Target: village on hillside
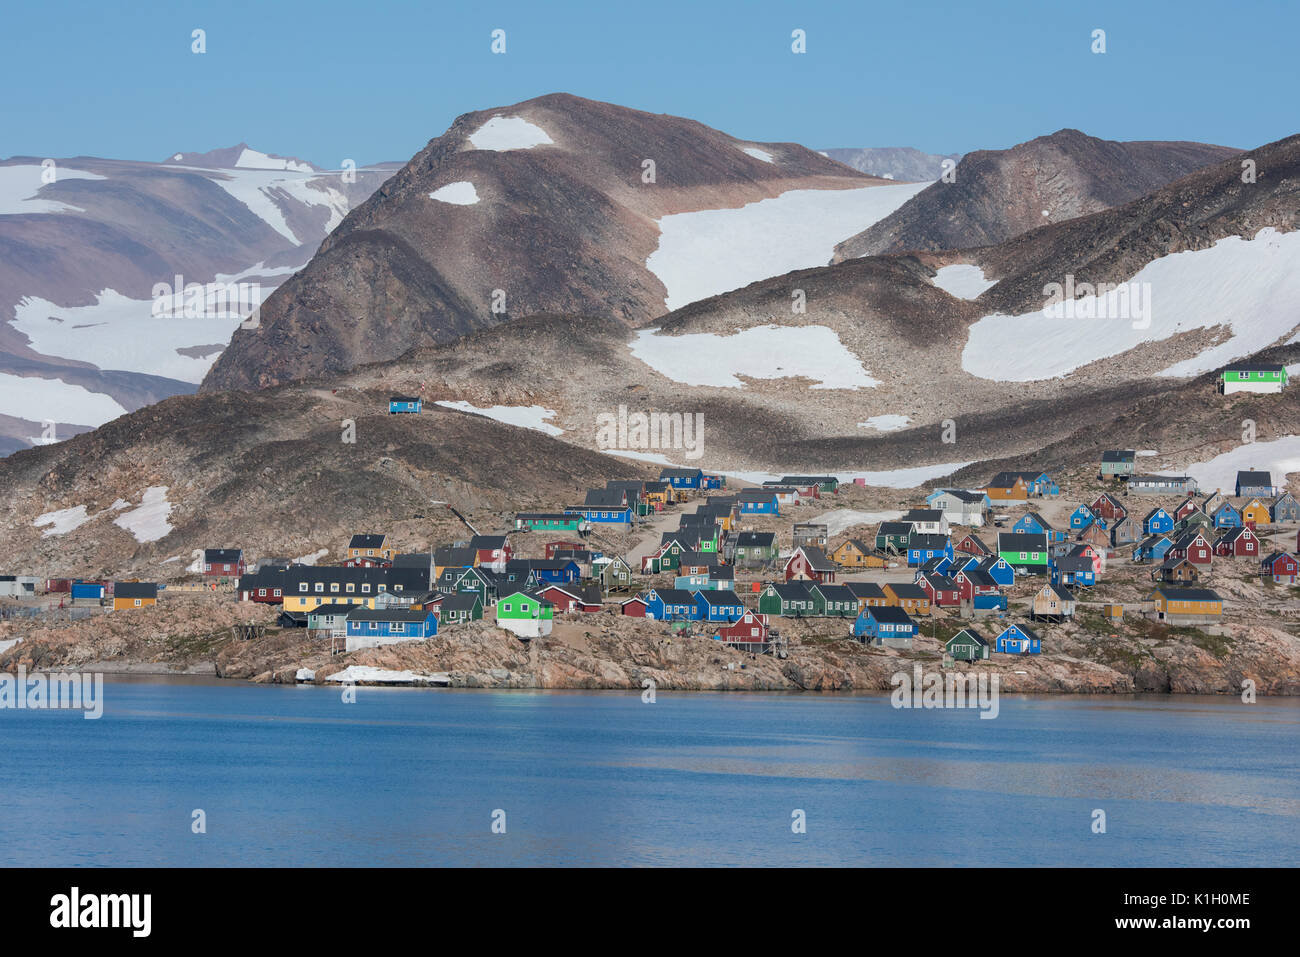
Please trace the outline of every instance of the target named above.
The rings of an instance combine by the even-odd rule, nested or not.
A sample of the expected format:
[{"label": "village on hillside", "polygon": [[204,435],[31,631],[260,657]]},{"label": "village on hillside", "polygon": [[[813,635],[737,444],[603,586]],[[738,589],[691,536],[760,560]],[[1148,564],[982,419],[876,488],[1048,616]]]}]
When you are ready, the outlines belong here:
[{"label": "village on hillside", "polygon": [[[235,543],[212,543],[183,582],[160,582],[0,576],[0,596],[70,609],[79,616],[144,608],[174,595],[200,593],[276,607],[275,629],[299,629],[336,655],[403,642],[431,641],[468,622],[487,620],[527,643],[550,635],[556,621],[603,613],[641,621],[646,634],[710,640],[756,655],[786,656],[790,641],[838,640],[907,651],[920,634],[940,642],[946,664],[1053,652],[1054,630],[1066,626],[1112,637],[1122,629],[1170,629],[1210,648],[1227,623],[1293,612],[1300,593],[1300,503],[1265,471],[1241,470],[1232,489],[1199,489],[1191,477],[1143,474],[1138,450],[1106,450],[1091,475],[1058,476],[1037,470],[999,472],[980,488],[937,487],[918,495],[904,511],[877,512],[841,507],[847,488],[834,475],[795,475],[740,485],[697,468],[664,467],[657,480],[615,480],[551,511],[518,512],[508,527],[480,531],[451,505],[445,505],[467,531],[463,538],[402,552],[384,531],[358,530],[334,566],[270,557],[253,560]],[[393,396],[390,412],[420,414],[418,397]],[[1248,376],[1260,372],[1234,366],[1223,377]],[[263,625],[240,637],[262,636]]]}]

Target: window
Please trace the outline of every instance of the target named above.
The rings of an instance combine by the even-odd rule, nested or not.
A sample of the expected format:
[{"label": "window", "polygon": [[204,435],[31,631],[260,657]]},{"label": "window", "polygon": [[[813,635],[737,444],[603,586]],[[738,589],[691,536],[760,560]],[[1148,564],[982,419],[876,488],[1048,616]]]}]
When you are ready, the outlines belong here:
[{"label": "window", "polygon": [[339,583],[335,582],[336,583],[331,583],[330,588],[331,593],[339,593]]},{"label": "window", "polygon": [[137,607],[141,607],[142,603],[141,599],[135,599],[134,602],[134,606]]},{"label": "window", "polygon": [[308,584],[304,582],[299,584],[299,589],[300,593],[305,593],[308,589]]},{"label": "window", "polygon": [[318,593],[323,592],[324,588],[324,584],[320,582],[316,582],[314,587],[314,591]]},{"label": "window", "polygon": [[502,606],[502,610],[507,613],[511,611],[512,607],[511,603],[507,602]]}]

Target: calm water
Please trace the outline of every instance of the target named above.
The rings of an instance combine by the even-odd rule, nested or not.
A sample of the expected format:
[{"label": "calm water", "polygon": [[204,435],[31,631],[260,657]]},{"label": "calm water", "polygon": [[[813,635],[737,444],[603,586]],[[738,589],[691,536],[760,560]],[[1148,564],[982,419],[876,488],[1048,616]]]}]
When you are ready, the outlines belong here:
[{"label": "calm water", "polygon": [[[1223,865],[1300,864],[1300,701],[1262,701],[1254,706],[1217,698],[1002,698],[1000,717],[981,721],[976,711],[894,710],[886,697],[664,694],[648,706],[635,693],[491,692],[359,688],[355,704],[343,704],[339,690],[149,680],[107,683],[105,717],[95,722],[67,712],[0,711],[0,862],[10,865],[468,865],[472,864]],[[1107,834],[1090,832],[1093,808],[1106,810]],[[191,812],[206,811],[207,834],[191,834]],[[791,833],[792,810],[806,812],[807,833]],[[495,809],[506,811],[506,834],[490,831]]]}]

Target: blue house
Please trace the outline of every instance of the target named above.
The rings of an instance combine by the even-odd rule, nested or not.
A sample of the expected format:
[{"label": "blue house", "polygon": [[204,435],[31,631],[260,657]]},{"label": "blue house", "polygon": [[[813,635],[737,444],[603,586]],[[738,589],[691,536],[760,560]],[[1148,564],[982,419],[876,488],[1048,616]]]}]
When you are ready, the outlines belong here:
[{"label": "blue house", "polygon": [[565,514],[581,514],[590,524],[632,524],[634,505],[629,504],[626,491],[619,489],[592,489],[587,492],[583,507],[565,509]]},{"label": "blue house", "polygon": [[703,613],[700,606],[696,601],[695,594],[688,591],[675,589],[651,589],[645,596],[646,607],[645,617],[661,621],[688,621],[701,620]]},{"label": "blue house", "polygon": [[1147,513],[1143,521],[1144,532],[1148,535],[1167,533],[1172,530],[1174,523],[1173,517],[1163,508],[1157,507]]},{"label": "blue house", "polygon": [[436,636],[438,620],[432,609],[416,610],[405,608],[370,609],[358,606],[348,612],[346,622],[346,634],[348,638],[399,640],[418,640]]},{"label": "blue house", "polygon": [[1067,540],[1068,536],[1063,530],[1056,530],[1039,513],[1030,511],[1023,516],[1010,528],[1013,533],[1044,534],[1049,542]]},{"label": "blue house", "polygon": [[581,578],[581,567],[572,559],[520,559],[507,562],[505,571],[508,583],[527,579],[527,573],[532,572],[532,579],[537,585],[552,584],[562,584],[576,582]]},{"label": "blue house", "polygon": [[700,489],[704,481],[704,475],[701,469],[679,468],[663,468],[659,480],[668,482],[673,489]]},{"label": "blue house", "polygon": [[909,537],[907,549],[907,564],[914,567],[923,565],[932,558],[943,556],[951,558],[953,554],[952,544],[948,536],[935,534],[914,534]]},{"label": "blue house", "polygon": [[1214,510],[1212,517],[1215,528],[1233,528],[1242,527],[1243,523],[1240,511],[1227,501]]},{"label": "blue house", "polygon": [[998,653],[1017,654],[1041,654],[1041,640],[1039,636],[1027,627],[1023,625],[1011,624],[995,638],[994,649]]},{"label": "blue house", "polygon": [[734,591],[702,590],[694,593],[700,621],[731,623],[743,617],[746,609]]},{"label": "blue house", "polygon": [[702,487],[705,489],[720,489],[725,487],[725,476],[719,475],[703,474]]},{"label": "blue house", "polygon": [[776,493],[765,490],[753,489],[740,492],[738,499],[741,514],[779,514],[779,502]]},{"label": "blue house", "polygon": [[997,584],[1003,588],[1009,587],[1015,583],[1015,569],[1002,558],[995,556],[988,556],[980,562],[978,568],[992,577]]},{"label": "blue house", "polygon": [[974,610],[987,612],[1000,611],[1005,612],[1008,606],[1007,595],[1000,594],[978,594],[971,597],[971,605]]},{"label": "blue house", "polygon": [[422,409],[422,401],[419,397],[409,396],[391,396],[389,403],[389,414],[408,413],[420,413]]},{"label": "blue house", "polygon": [[1070,527],[1072,531],[1076,532],[1084,530],[1095,521],[1096,517],[1093,512],[1087,505],[1081,504],[1071,513],[1070,520]]},{"label": "blue house", "polygon": [[1030,495],[1053,497],[1060,496],[1060,484],[1045,472],[1041,472],[1031,481],[1027,480],[1026,485]]},{"label": "blue house", "polygon": [[907,613],[900,608],[891,606],[869,606],[860,612],[852,627],[852,634],[860,640],[870,644],[909,648],[916,633],[916,624]]},{"label": "blue house", "polygon": [[76,581],[70,584],[70,596],[71,600],[85,599],[97,600],[105,598],[105,585],[101,583]]},{"label": "blue house", "polygon": [[1092,560],[1085,556],[1066,556],[1058,559],[1053,563],[1050,574],[1052,584],[1065,587],[1078,586],[1091,586],[1096,583],[1095,566]]},{"label": "blue house", "polygon": [[1163,561],[1166,554],[1172,546],[1172,540],[1165,536],[1152,535],[1146,538],[1135,547],[1132,556],[1134,561],[1147,562]]}]

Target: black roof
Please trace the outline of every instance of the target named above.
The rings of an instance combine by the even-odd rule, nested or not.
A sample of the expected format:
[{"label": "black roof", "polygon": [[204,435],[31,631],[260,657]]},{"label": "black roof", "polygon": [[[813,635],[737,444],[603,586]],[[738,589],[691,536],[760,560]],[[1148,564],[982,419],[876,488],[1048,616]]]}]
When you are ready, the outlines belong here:
[{"label": "black roof", "polygon": [[928,594],[917,584],[913,582],[892,582],[887,585],[899,599],[920,600],[928,600]]},{"label": "black roof", "polygon": [[1251,361],[1238,361],[1225,366],[1221,371],[1256,371],[1279,372],[1283,370],[1283,365],[1279,363],[1267,363]]},{"label": "black roof", "polygon": [[863,612],[869,616],[883,623],[898,624],[907,624],[912,623],[912,619],[902,608],[895,606],[868,606]]},{"label": "black roof", "polygon": [[349,549],[372,549],[381,547],[386,539],[386,535],[382,534],[354,534],[351,538],[349,544]]},{"label": "black roof", "polygon": [[481,598],[478,592],[472,592],[466,591],[452,594],[443,598],[440,604],[443,611],[467,611],[472,609],[476,603],[481,604]]},{"label": "black roof", "polygon": [[1136,454],[1136,450],[1108,450],[1103,452],[1101,461],[1104,463],[1114,463],[1131,462],[1135,460]]},{"label": "black roof", "polygon": [[743,531],[738,534],[736,541],[736,546],[751,546],[770,547],[774,542],[774,532],[767,532]]},{"label": "black roof", "polygon": [[398,395],[390,396],[390,402],[421,402],[420,398],[416,396]]},{"label": "black roof", "polygon": [[1169,600],[1176,601],[1222,601],[1221,597],[1213,589],[1197,588],[1172,588],[1161,586],[1155,589]]},{"label": "black roof", "polygon": [[1259,487],[1272,487],[1271,471],[1238,470],[1236,482],[1238,486]]},{"label": "black roof", "polygon": [[136,582],[116,582],[114,586],[114,598],[150,598],[157,599],[158,583]]},{"label": "black roof", "polygon": [[204,554],[204,559],[205,563],[227,564],[236,564],[242,559],[242,549],[237,548],[225,549],[205,549]]}]

